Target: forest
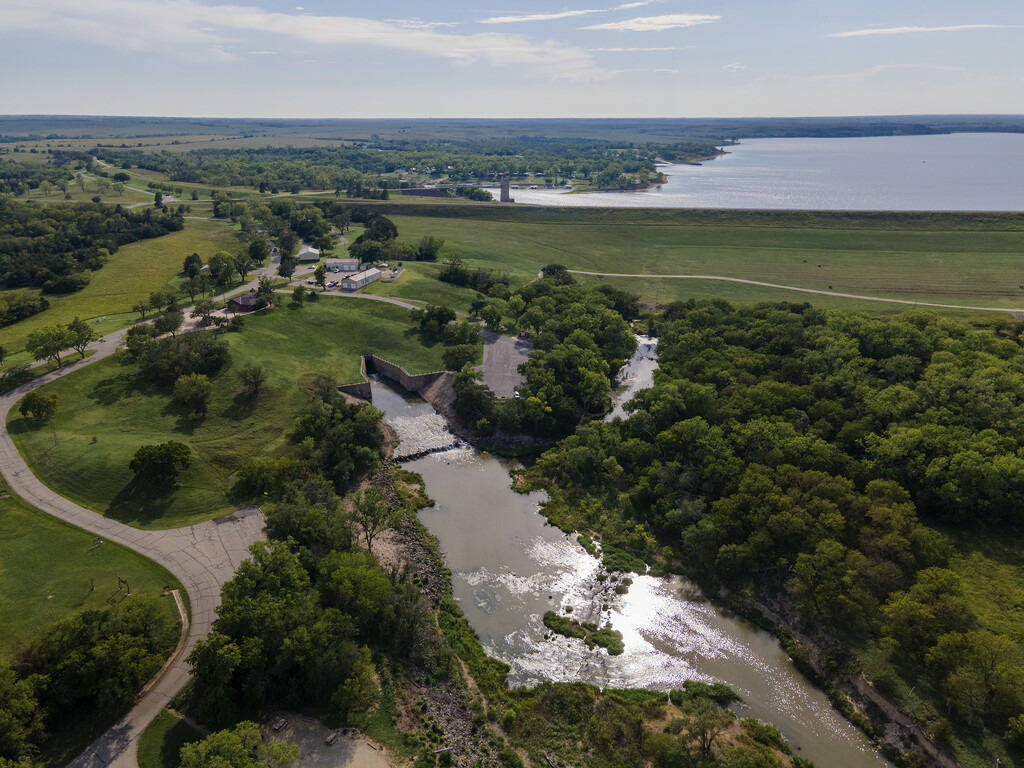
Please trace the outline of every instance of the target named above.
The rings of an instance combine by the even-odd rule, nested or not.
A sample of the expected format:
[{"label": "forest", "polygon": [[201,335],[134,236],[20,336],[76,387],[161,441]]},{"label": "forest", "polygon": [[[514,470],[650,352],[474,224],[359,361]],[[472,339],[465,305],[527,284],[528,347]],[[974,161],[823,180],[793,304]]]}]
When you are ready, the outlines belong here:
[{"label": "forest", "polygon": [[104,717],[113,720],[134,705],[137,690],[155,675],[178,641],[179,623],[156,598],[137,596],[129,600],[119,600],[110,608],[88,611],[62,619],[21,649],[11,666],[0,661],[0,766],[34,766],[32,760],[49,739],[60,739],[78,721]]},{"label": "forest", "polygon": [[362,196],[367,189],[413,186],[407,177],[464,182],[485,182],[507,173],[520,178],[528,173],[550,178],[552,183],[569,178],[592,179],[599,188],[610,188],[656,174],[656,159],[682,162],[711,157],[719,152],[713,143],[706,141],[616,145],[605,141],[525,138],[510,140],[473,141],[377,140],[336,148],[264,148],[245,150],[202,149],[187,152],[151,151],[97,147],[94,154],[103,161],[126,168],[134,166],[166,174],[170,182],[191,182],[223,187],[249,187],[264,192],[297,192],[301,189],[346,191],[350,196]]},{"label": "forest", "polygon": [[884,661],[873,669],[872,680],[881,691],[895,692],[902,678],[933,703],[924,724],[939,743],[993,738],[1024,747],[1024,652],[1019,639],[986,628],[965,593],[961,577],[950,569],[954,534],[983,532],[1018,540],[1024,528],[1020,502],[1024,491],[1024,382],[1020,374],[1024,361],[1019,324],[1005,324],[995,333],[920,310],[882,320],[798,304],[766,304],[739,310],[720,300],[672,304],[650,328],[659,338],[660,368],[653,388],[642,391],[627,405],[628,419],[583,423],[526,472],[531,483],[553,491],[545,512],[562,527],[600,532],[605,542],[649,560],[687,569],[713,591],[724,590],[738,601],[788,616],[831,649],[827,665],[840,677],[859,673],[858,652],[873,649]]},{"label": "forest", "polygon": [[97,203],[88,203],[74,206],[52,205],[40,206],[23,204],[0,196],[0,288],[39,287],[46,293],[69,293],[79,290],[89,283],[90,272],[100,269],[111,255],[122,245],[179,231],[184,227],[183,212],[168,212],[148,206],[136,211]]},{"label": "forest", "polygon": [[[654,691],[604,691],[582,684],[546,684],[525,691],[507,688],[505,664],[488,658],[451,597],[449,578],[435,544],[415,521],[415,510],[432,502],[422,493],[422,479],[382,462],[380,413],[371,406],[348,406],[329,380],[320,377],[306,385],[310,403],[297,421],[295,455],[253,459],[242,473],[250,488],[265,491],[269,542],[256,544],[223,593],[223,602],[210,636],[199,642],[189,658],[195,679],[185,698],[189,712],[211,728],[226,728],[282,707],[315,712],[333,726],[351,725],[398,740],[389,747],[415,761],[417,768],[439,765],[495,765],[522,768],[524,751],[536,762],[556,754],[566,761],[600,767],[697,768],[701,766],[748,766],[808,768],[774,729],[754,720],[740,720],[726,707],[739,698],[725,686],[690,682],[670,696]],[[429,548],[429,561],[401,567],[378,558],[380,532],[391,527],[421,541]],[[455,746],[454,756],[438,757],[434,750],[441,745]],[[410,702],[410,691],[426,698]],[[366,478],[362,491],[353,482]]]},{"label": "forest", "polygon": [[0,160],[0,194],[21,195],[38,188],[45,182],[51,188],[56,187],[62,191],[66,190],[73,177],[72,173],[62,166],[36,163],[22,163],[12,159]]},{"label": "forest", "polygon": [[508,433],[524,432],[538,437],[557,437],[572,431],[581,421],[603,415],[610,409],[611,383],[619,369],[631,356],[637,344],[627,320],[636,317],[638,310],[635,298],[610,286],[588,288],[575,283],[562,266],[551,265],[543,269],[544,277],[511,293],[504,282],[492,282],[487,297],[481,294],[472,307],[493,332],[503,328],[529,333],[535,346],[522,370],[528,382],[520,388],[521,398],[499,403],[471,370],[461,371],[455,378],[456,410],[480,435],[488,435],[496,428]]}]

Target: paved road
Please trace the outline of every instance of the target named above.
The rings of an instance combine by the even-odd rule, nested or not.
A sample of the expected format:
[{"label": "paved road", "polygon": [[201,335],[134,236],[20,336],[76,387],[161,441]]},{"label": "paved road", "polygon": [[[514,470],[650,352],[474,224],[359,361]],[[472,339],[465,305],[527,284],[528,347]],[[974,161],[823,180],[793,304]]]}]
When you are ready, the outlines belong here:
[{"label": "paved road", "polygon": [[930,307],[977,311],[1009,313],[1024,313],[1024,309],[970,306],[876,297],[838,292],[829,290],[812,289],[757,281],[739,278],[708,275],[612,273],[605,273],[576,270],[567,270],[569,273],[609,278],[685,279],[731,282],[807,293],[862,300],[922,307]]},{"label": "paved road", "polygon": [[17,450],[6,428],[8,413],[26,393],[48,382],[106,357],[114,352],[125,331],[118,331],[92,345],[97,354],[47,374],[0,398],[0,470],[13,491],[38,509],[107,540],[122,544],[164,566],[180,581],[188,593],[191,605],[191,629],[183,648],[131,711],[70,764],[74,768],[96,768],[109,765],[135,767],[137,740],[146,726],[169,702],[188,680],[189,672],[185,659],[196,642],[207,635],[215,618],[215,609],[220,604],[220,589],[247,555],[250,544],[263,538],[264,519],[259,509],[244,510],[214,521],[172,530],[144,531],[129,527],[78,505],[50,490],[35,477]]},{"label": "paved road", "polygon": [[485,383],[498,398],[512,398],[516,389],[526,382],[526,377],[518,372],[518,366],[527,360],[527,355],[532,349],[532,342],[508,337],[488,331],[481,331],[484,341],[483,363],[482,368]]}]

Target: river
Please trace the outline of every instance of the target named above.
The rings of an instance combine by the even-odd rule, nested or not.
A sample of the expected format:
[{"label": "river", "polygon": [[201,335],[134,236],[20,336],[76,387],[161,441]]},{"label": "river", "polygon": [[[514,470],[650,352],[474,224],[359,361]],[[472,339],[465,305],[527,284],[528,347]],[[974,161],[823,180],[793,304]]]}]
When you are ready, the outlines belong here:
[{"label": "river", "polygon": [[[438,539],[452,575],[453,595],[488,653],[510,665],[509,684],[523,686],[545,681],[581,681],[604,687],[645,687],[670,691],[689,679],[729,684],[746,702],[735,707],[740,716],[754,716],[777,727],[799,754],[819,767],[878,768],[889,765],[872,750],[864,736],[831,708],[824,694],[806,682],[773,637],[711,605],[687,579],[635,576],[626,595],[615,595],[612,582],[598,582],[599,564],[575,539],[547,523],[540,511],[544,493],[519,494],[511,489],[509,473],[516,463],[465,446],[406,462],[405,467],[422,475],[435,507],[419,511],[420,519]],[[601,649],[589,650],[582,641],[553,636],[549,638],[541,620],[545,610],[563,611],[572,605],[574,619],[611,624],[623,634],[626,652],[614,658]],[[655,340],[640,336],[638,350],[620,375],[610,418],[623,415],[622,404],[638,390],[651,385],[656,367]],[[378,381],[372,383],[374,405],[385,413],[386,420],[434,417],[432,406],[417,398],[406,398]]]},{"label": "river", "polygon": [[1024,134],[962,133],[948,135],[841,138],[748,139],[726,149],[728,153],[699,165],[669,165],[661,168],[669,177],[667,184],[646,190],[625,192],[565,193],[561,190],[513,190],[513,196],[518,203],[578,207],[638,207],[835,210],[967,211],[1024,211]]}]

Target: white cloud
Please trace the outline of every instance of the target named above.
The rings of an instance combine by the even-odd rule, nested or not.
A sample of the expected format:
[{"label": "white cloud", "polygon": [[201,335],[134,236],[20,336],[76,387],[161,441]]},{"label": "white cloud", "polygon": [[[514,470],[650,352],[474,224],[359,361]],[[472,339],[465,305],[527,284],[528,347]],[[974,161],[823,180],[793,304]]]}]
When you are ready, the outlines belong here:
[{"label": "white cloud", "polygon": [[905,27],[871,28],[849,31],[828,34],[824,37],[841,38],[856,37],[874,35],[893,35],[915,33],[940,32],[953,32],[984,29],[999,29],[1014,28],[1006,25],[982,24],[963,25],[932,27],[923,27],[911,26]]},{"label": "white cloud", "polygon": [[723,66],[723,70],[733,73],[747,69],[746,65],[739,63],[731,63]]},{"label": "white cloud", "polygon": [[617,47],[595,48],[587,49],[593,52],[659,52],[680,50],[674,46],[668,46],[666,47]]},{"label": "white cloud", "polygon": [[277,55],[277,51],[259,50],[257,51],[248,51],[247,54],[250,55],[257,55],[261,56],[270,55]]},{"label": "white cloud", "polygon": [[660,16],[644,17],[583,27],[580,29],[587,30],[644,31],[662,31],[677,28],[684,28],[713,22],[719,20],[722,16],[703,14],[670,14]]},{"label": "white cloud", "polygon": [[584,82],[607,79],[611,74],[597,66],[590,54],[581,48],[552,41],[535,42],[521,35],[496,33],[458,34],[364,18],[269,12],[253,6],[203,3],[193,0],[1,0],[0,5],[0,36],[30,31],[125,50],[187,57],[201,55],[213,60],[238,59],[230,50],[252,35],[276,36],[304,44],[336,49],[363,46],[399,50],[427,57],[447,59],[460,64],[485,63],[494,66],[520,66],[548,79]]},{"label": "white cloud", "polygon": [[662,73],[677,74],[681,71],[679,69],[667,68],[658,68],[651,70],[656,73]]},{"label": "white cloud", "polygon": [[491,17],[479,20],[483,24],[503,24],[555,20],[630,9],[651,5],[659,0],[642,0],[638,2],[631,2],[607,9],[589,9],[571,10]]},{"label": "white cloud", "polygon": [[575,10],[557,12],[529,14],[514,16],[505,16],[491,17],[479,20],[480,24],[501,24],[556,20],[587,15],[602,12],[598,10]]},{"label": "white cloud", "polygon": [[383,21],[408,29],[425,29],[427,30],[437,28],[458,26],[458,22],[430,22],[419,19],[386,19]]}]

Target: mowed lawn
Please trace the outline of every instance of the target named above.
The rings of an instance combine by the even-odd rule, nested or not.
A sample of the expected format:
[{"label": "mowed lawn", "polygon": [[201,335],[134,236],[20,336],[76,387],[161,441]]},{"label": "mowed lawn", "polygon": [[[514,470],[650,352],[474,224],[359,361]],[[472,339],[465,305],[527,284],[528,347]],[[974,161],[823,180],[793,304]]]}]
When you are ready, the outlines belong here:
[{"label": "mowed lawn", "polygon": [[[444,267],[444,263],[414,262],[405,262],[403,273],[394,282],[382,280],[372,283],[361,290],[362,293],[393,297],[439,305],[445,305],[460,311],[468,312],[472,301],[476,294],[472,289],[450,285],[437,279],[437,275]],[[517,280],[516,284],[526,281]]]},{"label": "mowed lawn", "polygon": [[[735,277],[779,284],[863,295],[944,303],[1013,308],[1024,307],[1024,274],[1020,254],[1024,252],[1024,232],[975,230],[945,231],[904,228],[886,229],[712,224],[630,223],[627,214],[616,212],[616,223],[547,223],[422,216],[394,216],[402,239],[413,244],[428,233],[447,241],[441,256],[459,255],[468,267],[486,266],[510,274],[514,281],[526,282],[545,264],[558,263],[577,270],[631,274],[681,274]],[[611,282],[639,294],[644,301],[663,302],[682,298],[720,296],[746,303],[783,297],[798,301],[849,303],[820,296],[718,283],[651,279]]]},{"label": "mowed lawn", "polygon": [[[127,325],[138,316],[130,311],[135,303],[167,285],[181,270],[185,257],[196,251],[206,261],[219,250],[241,251],[242,245],[235,235],[236,226],[223,222],[187,219],[183,231],[122,246],[100,270],[92,273],[89,285],[74,294],[47,296],[50,309],[0,330],[0,342],[12,353],[22,351],[29,333],[47,325],[70,322],[76,316],[92,322],[99,336]],[[13,362],[29,362],[20,359]]]},{"label": "mowed lawn", "polygon": [[[118,576],[128,580],[133,595],[159,596],[166,587],[181,588],[179,584],[168,571],[149,560],[121,546],[108,542],[95,545],[93,535],[68,525],[34,509],[12,494],[0,483],[0,512],[0,628],[0,660],[9,660],[18,647],[61,618],[84,610],[105,607],[124,597],[124,590],[118,592]],[[167,610],[178,616],[173,597],[167,596]]]},{"label": "mowed lawn", "polygon": [[148,725],[139,739],[137,750],[138,768],[177,768],[180,764],[180,752],[183,745],[203,739],[202,735],[177,715],[163,709],[152,722]]},{"label": "mowed lawn", "polygon": [[[38,477],[58,493],[127,524],[145,528],[175,528],[225,514],[252,501],[232,495],[238,469],[252,456],[282,454],[291,451],[290,433],[307,397],[297,382],[306,374],[325,373],[343,384],[360,380],[360,354],[375,353],[404,366],[413,374],[442,368],[442,346],[425,347],[408,319],[408,310],[388,304],[357,299],[325,297],[300,309],[285,307],[247,318],[244,331],[225,335],[231,346],[231,361],[215,380],[207,418],[194,419],[171,400],[171,389],[141,380],[134,365],[125,366],[110,358],[65,376],[44,388],[60,397],[55,423],[56,445],[49,428],[32,425],[13,412],[8,429]],[[127,465],[140,445],[176,440],[189,444],[194,459],[170,492],[137,485]],[[268,375],[267,389],[255,401],[242,388],[238,372],[248,363],[262,364]]]}]

